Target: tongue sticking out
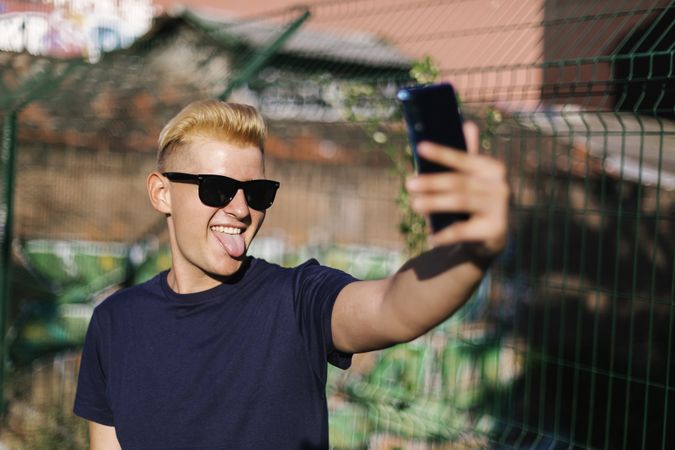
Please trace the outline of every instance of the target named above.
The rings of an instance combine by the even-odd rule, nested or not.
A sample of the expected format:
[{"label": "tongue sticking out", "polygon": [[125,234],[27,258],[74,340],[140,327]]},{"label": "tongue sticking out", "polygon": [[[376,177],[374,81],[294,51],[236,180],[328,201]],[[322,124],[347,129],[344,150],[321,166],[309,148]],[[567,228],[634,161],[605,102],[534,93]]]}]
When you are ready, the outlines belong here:
[{"label": "tongue sticking out", "polygon": [[233,235],[225,233],[215,232],[216,237],[223,246],[227,252],[231,257],[236,258],[242,256],[245,250],[245,245],[244,240],[242,235]]}]

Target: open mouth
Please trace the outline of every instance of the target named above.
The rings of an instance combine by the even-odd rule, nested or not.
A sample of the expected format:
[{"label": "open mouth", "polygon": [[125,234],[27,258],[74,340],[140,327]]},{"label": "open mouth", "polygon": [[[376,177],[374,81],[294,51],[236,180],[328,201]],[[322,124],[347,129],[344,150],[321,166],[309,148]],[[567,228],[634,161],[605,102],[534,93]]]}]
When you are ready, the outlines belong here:
[{"label": "open mouth", "polygon": [[215,225],[217,226],[211,226],[210,229],[218,233],[223,233],[233,235],[237,235],[241,234],[242,230],[242,228]]},{"label": "open mouth", "polygon": [[246,246],[243,234],[242,236],[243,228],[219,225],[214,225],[209,228],[214,234],[216,238],[231,257],[238,258],[244,255],[246,250]]}]

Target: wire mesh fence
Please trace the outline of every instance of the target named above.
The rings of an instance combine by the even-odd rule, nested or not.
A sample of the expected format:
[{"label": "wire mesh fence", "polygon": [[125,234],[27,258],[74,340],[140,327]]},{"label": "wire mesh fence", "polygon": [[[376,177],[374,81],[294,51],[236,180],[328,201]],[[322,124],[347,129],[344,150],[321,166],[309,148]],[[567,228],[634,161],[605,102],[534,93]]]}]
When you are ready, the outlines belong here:
[{"label": "wire mesh fence", "polygon": [[[62,356],[79,346],[93,305],[114,289],[144,280],[169,264],[163,220],[149,208],[142,180],[154,165],[154,141],[163,122],[191,99],[223,96],[257,105],[269,122],[267,173],[284,186],[254,245],[253,253],[290,266],[311,256],[367,279],[390,274],[420,242],[414,221],[400,204],[402,177],[408,169],[404,127],[393,96],[398,87],[416,81],[449,80],[458,88],[465,116],[480,124],[482,149],[507,163],[513,196],[509,245],[473,298],[454,318],[415,342],[355,358],[351,371],[330,370],[328,383],[331,441],[333,448],[518,448],[669,449],[675,441],[672,350],[675,297],[675,104],[675,7],[671,1],[352,0],[313,2],[305,9],[289,9],[242,20],[217,20],[189,12],[155,19],[152,28],[132,45],[102,55],[97,62],[0,51],[0,103],[3,120],[17,110],[15,209],[0,204],[0,223],[14,215],[6,390],[11,405],[3,428],[17,448],[51,448],[73,429],[75,438],[63,447],[81,445],[82,423],[67,420],[75,374],[77,357]],[[42,429],[42,444],[28,441]],[[300,27],[281,41],[293,22]],[[37,373],[61,374],[36,381]]]}]

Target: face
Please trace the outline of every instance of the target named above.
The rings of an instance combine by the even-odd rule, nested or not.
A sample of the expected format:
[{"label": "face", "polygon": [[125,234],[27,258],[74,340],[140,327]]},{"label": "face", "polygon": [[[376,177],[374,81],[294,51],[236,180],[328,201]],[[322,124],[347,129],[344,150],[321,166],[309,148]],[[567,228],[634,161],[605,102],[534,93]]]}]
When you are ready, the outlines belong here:
[{"label": "face", "polygon": [[[213,287],[222,282],[222,277],[230,276],[239,270],[253,239],[264,220],[265,212],[250,208],[245,199],[243,190],[239,190],[231,202],[222,207],[207,206],[199,200],[197,184],[173,182],[155,173],[148,178],[148,186],[155,208],[167,214],[172,254],[172,266],[169,281],[174,281],[172,287],[180,292],[195,292]],[[211,174],[222,175],[242,181],[265,178],[262,151],[254,146],[239,147],[217,139],[196,138],[167,162],[166,172],[184,172],[192,174]],[[162,192],[155,195],[160,204],[154,199],[152,190],[161,180]]]}]

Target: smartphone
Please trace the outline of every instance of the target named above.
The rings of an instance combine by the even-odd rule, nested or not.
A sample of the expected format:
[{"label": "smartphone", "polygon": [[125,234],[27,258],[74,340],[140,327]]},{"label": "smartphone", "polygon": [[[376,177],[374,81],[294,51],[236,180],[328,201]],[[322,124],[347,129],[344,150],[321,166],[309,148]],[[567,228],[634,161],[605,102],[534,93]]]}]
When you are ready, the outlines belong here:
[{"label": "smartphone", "polygon": [[[457,149],[466,151],[467,148],[462,126],[463,122],[454,87],[449,83],[418,85],[402,88],[397,93],[397,98],[401,104],[408,131],[408,138],[411,145],[415,170],[419,173],[433,173],[453,170],[426,160],[417,154],[417,145],[423,141],[428,141]],[[436,232],[459,220],[468,220],[468,214],[458,213],[436,213],[429,216],[432,231]]]}]

